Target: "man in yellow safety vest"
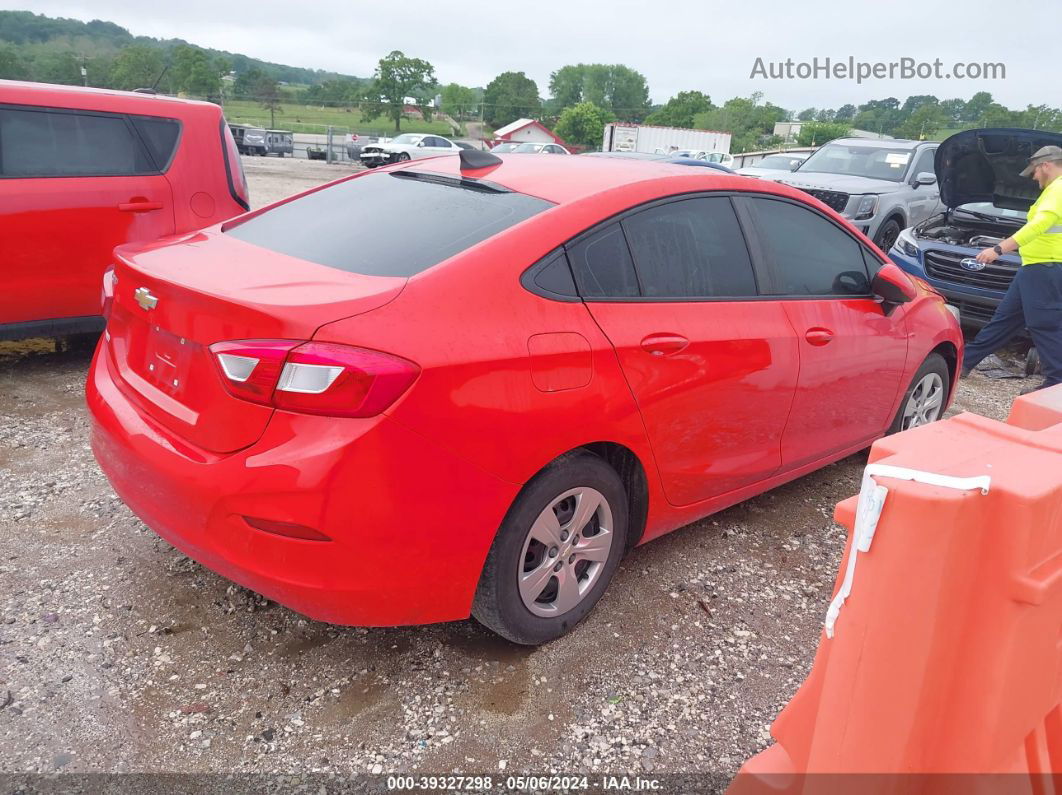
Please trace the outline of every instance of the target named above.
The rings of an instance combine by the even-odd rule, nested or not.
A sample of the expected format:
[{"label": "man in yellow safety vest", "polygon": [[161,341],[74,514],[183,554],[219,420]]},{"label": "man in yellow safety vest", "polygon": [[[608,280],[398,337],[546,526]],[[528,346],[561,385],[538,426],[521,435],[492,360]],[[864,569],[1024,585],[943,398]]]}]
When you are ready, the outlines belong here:
[{"label": "man in yellow safety vest", "polygon": [[977,262],[990,264],[1004,253],[1018,251],[1022,261],[1022,265],[990,321],[965,348],[962,370],[964,377],[984,358],[1005,345],[1024,328],[1028,329],[1041,360],[1045,377],[1043,383],[1026,389],[1023,393],[1062,383],[1062,147],[1045,145],[1031,157],[1021,175],[1035,179],[1043,191],[1028,212],[1026,224],[1012,236],[977,254]]}]

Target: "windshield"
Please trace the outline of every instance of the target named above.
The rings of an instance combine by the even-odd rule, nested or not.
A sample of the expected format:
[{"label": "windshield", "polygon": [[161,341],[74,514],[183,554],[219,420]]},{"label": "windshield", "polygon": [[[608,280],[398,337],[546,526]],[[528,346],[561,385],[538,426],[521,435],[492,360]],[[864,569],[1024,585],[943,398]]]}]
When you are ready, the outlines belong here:
[{"label": "windshield", "polygon": [[977,203],[970,203],[959,206],[956,210],[974,213],[992,215],[1006,220],[1023,221],[1027,218],[1027,213],[1024,211],[1000,208],[988,202],[979,202]]},{"label": "windshield", "polygon": [[400,144],[416,144],[421,140],[422,136],[410,134],[401,134],[393,139],[391,143]]},{"label": "windshield", "polygon": [[517,148],[517,144],[508,143],[504,143],[496,146],[490,151],[500,153],[512,152]]},{"label": "windshield", "polygon": [[752,164],[752,167],[772,169],[778,169],[789,170],[802,161],[800,159],[785,155],[772,155]]},{"label": "windshield", "polygon": [[852,144],[827,144],[811,155],[799,168],[799,172],[814,172],[847,175],[897,182],[902,180],[912,154],[910,149],[890,148]]},{"label": "windshield", "polygon": [[446,178],[400,172],[386,173],[377,172],[339,182],[283,203],[223,231],[235,238],[284,254],[353,273],[378,276],[410,277],[553,206],[547,201],[516,192],[476,189],[446,182]]},{"label": "windshield", "polygon": [[537,143],[522,143],[514,149],[514,152],[521,153],[535,153],[540,152],[545,145]]}]

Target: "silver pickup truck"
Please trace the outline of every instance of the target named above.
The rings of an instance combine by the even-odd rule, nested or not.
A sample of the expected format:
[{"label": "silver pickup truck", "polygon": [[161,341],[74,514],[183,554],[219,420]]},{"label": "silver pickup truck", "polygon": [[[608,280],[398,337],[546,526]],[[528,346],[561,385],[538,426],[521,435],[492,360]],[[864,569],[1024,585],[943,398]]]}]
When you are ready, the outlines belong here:
[{"label": "silver pickup truck", "polygon": [[805,191],[843,215],[886,252],[892,247],[901,230],[918,223],[940,211],[941,206],[934,168],[934,156],[939,142],[881,139],[842,138],[826,143],[792,172],[779,175],[773,180]]}]

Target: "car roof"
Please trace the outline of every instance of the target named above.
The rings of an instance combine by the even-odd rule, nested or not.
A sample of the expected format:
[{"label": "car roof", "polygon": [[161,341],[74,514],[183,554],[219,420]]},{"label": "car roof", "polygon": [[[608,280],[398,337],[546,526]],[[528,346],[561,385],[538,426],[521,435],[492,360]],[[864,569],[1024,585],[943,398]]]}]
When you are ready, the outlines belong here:
[{"label": "car roof", "polygon": [[718,170],[623,158],[595,157],[548,158],[542,159],[518,155],[496,154],[502,163],[492,168],[461,172],[459,156],[443,156],[402,163],[399,169],[393,166],[387,170],[403,170],[479,179],[558,204],[570,203],[607,191],[642,183],[670,180],[676,181],[676,192],[707,190],[731,190],[752,189],[809,201],[808,195],[789,187],[724,173]]},{"label": "car roof", "polygon": [[149,115],[181,115],[204,112],[221,114],[220,106],[212,103],[163,95],[108,89],[17,81],[0,80],[0,86],[6,103],[36,106],[45,106]]}]

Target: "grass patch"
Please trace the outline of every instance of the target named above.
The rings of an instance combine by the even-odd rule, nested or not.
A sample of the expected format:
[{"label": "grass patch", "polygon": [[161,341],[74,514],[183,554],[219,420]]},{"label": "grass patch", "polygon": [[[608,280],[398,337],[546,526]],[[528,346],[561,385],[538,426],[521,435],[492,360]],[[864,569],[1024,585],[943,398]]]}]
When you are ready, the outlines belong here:
[{"label": "grass patch", "polygon": [[[291,130],[295,132],[325,134],[327,126],[332,125],[338,133],[353,131],[361,134],[394,135],[393,124],[389,118],[364,119],[359,110],[281,102],[282,111],[275,114],[276,129]],[[270,127],[270,113],[257,102],[250,100],[227,100],[224,104],[225,118],[230,123],[250,124],[265,127]],[[401,125],[403,132],[422,133],[431,133],[449,136],[453,133],[448,123],[438,120],[427,122],[415,119],[403,119]]]}]

